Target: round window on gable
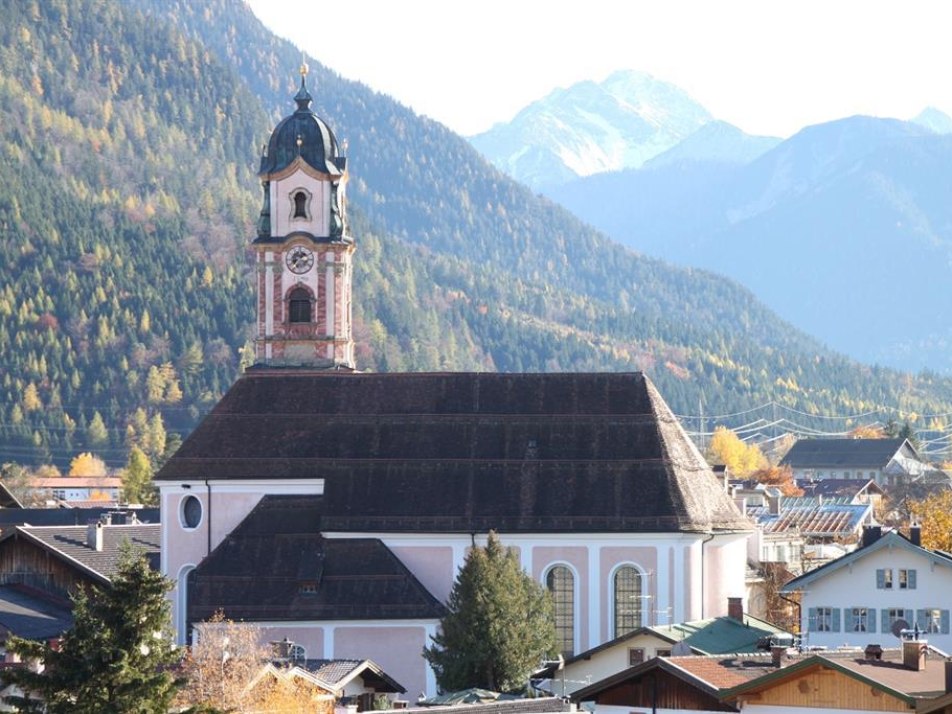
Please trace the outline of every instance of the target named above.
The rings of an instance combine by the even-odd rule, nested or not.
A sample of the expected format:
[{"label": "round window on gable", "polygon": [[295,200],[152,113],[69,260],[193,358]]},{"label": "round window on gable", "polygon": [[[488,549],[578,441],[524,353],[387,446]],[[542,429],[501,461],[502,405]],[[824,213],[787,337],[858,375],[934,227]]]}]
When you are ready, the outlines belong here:
[{"label": "round window on gable", "polygon": [[180,515],[181,525],[186,529],[192,529],[197,528],[201,521],[202,517],[202,505],[200,500],[194,495],[188,495],[182,501]]}]

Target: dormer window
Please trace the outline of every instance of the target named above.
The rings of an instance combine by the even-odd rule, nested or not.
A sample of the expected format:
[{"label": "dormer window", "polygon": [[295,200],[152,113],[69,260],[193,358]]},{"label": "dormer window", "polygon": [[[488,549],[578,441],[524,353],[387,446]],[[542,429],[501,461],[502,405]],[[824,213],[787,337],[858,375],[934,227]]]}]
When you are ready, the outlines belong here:
[{"label": "dormer window", "polygon": [[303,191],[298,191],[293,195],[294,207],[294,211],[293,218],[307,218],[307,194]]},{"label": "dormer window", "polygon": [[289,294],[289,322],[294,323],[309,323],[312,321],[311,314],[311,301],[309,292],[302,288],[296,288]]}]

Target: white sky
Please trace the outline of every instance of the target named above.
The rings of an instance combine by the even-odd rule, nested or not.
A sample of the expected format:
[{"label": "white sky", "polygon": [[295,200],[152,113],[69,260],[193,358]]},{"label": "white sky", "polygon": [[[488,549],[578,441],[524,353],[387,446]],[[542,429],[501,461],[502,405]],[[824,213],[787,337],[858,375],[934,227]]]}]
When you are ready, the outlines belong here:
[{"label": "white sky", "polygon": [[941,0],[600,0],[344,0],[332,4],[316,0],[248,0],[253,9],[266,25],[345,77],[358,80],[465,135],[481,132],[556,88],[585,79],[601,80],[617,69],[638,69],[680,86],[716,116],[752,133],[788,136],[804,126],[855,114],[910,118],[930,104],[952,115],[952,4]]}]

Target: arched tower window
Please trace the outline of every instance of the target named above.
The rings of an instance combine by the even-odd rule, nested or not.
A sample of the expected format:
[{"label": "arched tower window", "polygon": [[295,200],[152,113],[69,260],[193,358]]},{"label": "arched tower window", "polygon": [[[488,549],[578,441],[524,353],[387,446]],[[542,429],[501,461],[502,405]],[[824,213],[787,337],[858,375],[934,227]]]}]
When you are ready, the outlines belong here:
[{"label": "arched tower window", "polygon": [[640,627],[642,623],[642,577],[638,569],[630,565],[624,565],[617,569],[613,577],[614,614],[614,636],[619,637]]},{"label": "arched tower window", "polygon": [[570,656],[574,653],[574,577],[572,572],[568,567],[561,565],[556,565],[549,570],[546,577],[546,586],[552,597],[557,637],[557,642],[563,655]]},{"label": "arched tower window", "polygon": [[311,301],[309,292],[303,288],[296,288],[289,294],[289,322],[294,323],[309,323],[312,321],[311,312]]},{"label": "arched tower window", "polygon": [[294,211],[293,218],[307,218],[306,206],[307,202],[307,196],[304,191],[298,191],[293,195],[294,205]]}]

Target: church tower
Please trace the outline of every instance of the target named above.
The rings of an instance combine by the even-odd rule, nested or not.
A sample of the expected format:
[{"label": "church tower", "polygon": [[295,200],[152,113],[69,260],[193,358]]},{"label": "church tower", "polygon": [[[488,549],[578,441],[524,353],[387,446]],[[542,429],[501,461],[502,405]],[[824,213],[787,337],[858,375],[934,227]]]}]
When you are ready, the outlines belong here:
[{"label": "church tower", "polygon": [[301,68],[301,86],[294,98],[298,108],[274,129],[262,159],[259,173],[265,194],[254,245],[256,256],[257,278],[257,311],[255,345],[255,362],[263,365],[353,369],[355,365],[351,318],[352,255],[356,246],[348,232],[345,206],[346,158],[340,154],[338,142],[327,124],[310,109],[312,98],[306,86],[307,65]]}]

